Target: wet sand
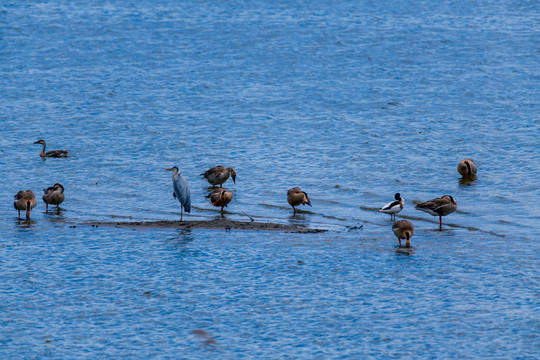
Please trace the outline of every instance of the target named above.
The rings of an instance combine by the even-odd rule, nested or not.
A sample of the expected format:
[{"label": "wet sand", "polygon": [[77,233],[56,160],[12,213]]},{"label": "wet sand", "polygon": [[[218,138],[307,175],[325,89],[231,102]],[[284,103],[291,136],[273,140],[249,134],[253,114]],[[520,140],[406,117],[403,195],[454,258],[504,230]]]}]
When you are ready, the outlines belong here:
[{"label": "wet sand", "polygon": [[309,228],[300,226],[287,224],[253,222],[234,221],[224,219],[220,220],[194,221],[168,221],[128,222],[89,222],[85,225],[98,226],[108,226],[119,227],[142,228],[173,229],[191,230],[192,229],[212,229],[235,230],[268,231],[275,231],[299,233],[317,233],[324,232],[327,230]]}]

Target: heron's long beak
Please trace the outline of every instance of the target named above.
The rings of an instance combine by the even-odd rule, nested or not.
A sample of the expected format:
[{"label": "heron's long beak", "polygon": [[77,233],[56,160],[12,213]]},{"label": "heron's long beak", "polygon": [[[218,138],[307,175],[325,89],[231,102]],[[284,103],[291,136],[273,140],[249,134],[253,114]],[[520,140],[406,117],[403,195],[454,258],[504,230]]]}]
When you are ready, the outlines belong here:
[{"label": "heron's long beak", "polygon": [[167,168],[164,170],[169,171],[174,171],[174,169],[172,168]]},{"label": "heron's long beak", "polygon": [[37,141],[32,144],[37,144],[41,142]]}]

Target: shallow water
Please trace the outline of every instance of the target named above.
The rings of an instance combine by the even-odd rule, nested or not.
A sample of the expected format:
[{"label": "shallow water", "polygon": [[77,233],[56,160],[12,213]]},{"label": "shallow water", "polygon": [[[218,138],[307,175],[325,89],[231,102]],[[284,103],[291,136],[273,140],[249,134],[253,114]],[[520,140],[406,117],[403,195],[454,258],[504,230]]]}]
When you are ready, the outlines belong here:
[{"label": "shallow water", "polygon": [[[0,166],[5,184],[0,189],[0,230],[3,234],[0,246],[0,353],[1,357],[40,358],[121,357],[138,358],[415,358],[537,358],[540,348],[538,245],[535,232],[540,226],[538,91],[538,8],[534,2],[431,3],[403,2],[285,2],[163,2],[145,4],[117,1],[94,3],[52,1],[1,6],[0,119]],[[208,230],[137,230],[84,226],[85,220],[178,220],[180,204],[172,198],[171,175],[163,169],[177,164],[191,185],[193,211],[185,217],[196,221],[220,216],[205,198],[209,186],[198,175],[217,163],[236,169],[237,182],[225,184],[235,194],[225,216],[231,219],[293,223],[330,230],[322,235]],[[414,222],[413,250],[398,249],[388,215],[376,211],[398,192],[407,200],[400,216]],[[413,203],[452,194],[459,210],[443,219],[443,231],[438,231],[438,219],[415,209]],[[11,198],[19,189],[33,189],[39,201],[30,221],[17,221]],[[45,213],[41,190],[58,182],[66,187],[66,198],[59,213]],[[286,189],[300,185],[310,196],[313,206],[294,218],[286,200]],[[461,183],[456,164],[470,156],[480,168],[476,181]],[[69,159],[40,159],[36,139],[46,139],[49,149],[70,149]]]}]

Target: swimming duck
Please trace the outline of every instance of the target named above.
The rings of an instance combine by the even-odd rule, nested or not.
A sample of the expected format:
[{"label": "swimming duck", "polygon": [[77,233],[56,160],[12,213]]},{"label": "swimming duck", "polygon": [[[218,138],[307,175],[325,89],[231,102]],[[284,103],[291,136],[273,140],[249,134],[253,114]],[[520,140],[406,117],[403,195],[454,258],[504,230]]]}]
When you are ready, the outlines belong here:
[{"label": "swimming duck", "polygon": [[223,208],[227,206],[232,200],[233,198],[233,193],[223,188],[214,189],[211,193],[206,196],[214,206],[221,207],[221,212],[223,212]]},{"label": "swimming duck", "polygon": [[385,213],[390,214],[391,216],[391,221],[393,217],[394,222],[395,220],[395,214],[399,213],[403,208],[405,199],[401,198],[400,193],[396,193],[394,197],[395,199],[394,201],[390,202],[382,207],[379,211]]},{"label": "swimming duck", "polygon": [[26,210],[26,219],[29,220],[30,218],[31,209],[32,209],[37,205],[37,201],[34,194],[31,190],[24,191],[20,190],[14,197],[15,201],[14,202],[14,206],[18,211],[18,217],[20,221],[20,210]]},{"label": "swimming duck", "polygon": [[311,204],[308,195],[303,191],[302,191],[300,187],[295,187],[293,188],[288,190],[287,195],[287,200],[289,204],[293,207],[294,213],[293,215],[296,214],[297,210],[295,207],[296,206],[307,204],[307,205],[311,206]]},{"label": "swimming duck", "polygon": [[410,221],[406,220],[399,220],[399,221],[393,223],[392,229],[394,233],[398,239],[400,248],[401,246],[401,239],[405,239],[406,241],[405,247],[409,248],[411,246],[410,244],[410,240],[414,233],[414,227],[412,223]]},{"label": "swimming duck", "polygon": [[457,168],[459,173],[461,174],[463,178],[468,178],[473,177],[476,175],[477,171],[477,167],[473,160],[469,158],[467,158],[459,163]]},{"label": "swimming duck", "polygon": [[233,183],[235,183],[236,173],[231,166],[226,168],[220,165],[207,170],[204,174],[199,174],[204,177],[210,184],[214,186],[218,185],[221,187],[224,182],[231,176],[233,180]]},{"label": "swimming duck", "polygon": [[51,187],[46,188],[48,189],[44,189],[43,201],[45,202],[46,206],[46,212],[48,212],[48,206],[49,204],[54,205],[56,205],[58,210],[59,203],[60,205],[64,200],[65,196],[64,195],[64,188],[60,183],[56,183]]},{"label": "swimming duck", "polygon": [[442,229],[442,217],[450,214],[454,212],[457,208],[457,203],[451,195],[445,195],[440,198],[436,198],[432,200],[425,202],[416,205],[416,209],[426,212],[434,216],[439,216],[440,222],[440,229]]},{"label": "swimming duck", "polygon": [[53,150],[46,152],[45,153],[46,144],[44,140],[39,140],[34,143],[35,144],[42,144],[43,146],[40,155],[40,157],[67,157],[69,151],[67,150]]}]

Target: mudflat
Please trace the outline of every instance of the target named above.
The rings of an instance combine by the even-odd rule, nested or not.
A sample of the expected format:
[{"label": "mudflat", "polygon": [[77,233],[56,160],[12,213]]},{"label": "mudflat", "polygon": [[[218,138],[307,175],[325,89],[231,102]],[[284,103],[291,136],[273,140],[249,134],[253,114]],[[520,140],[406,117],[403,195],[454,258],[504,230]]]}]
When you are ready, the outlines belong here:
[{"label": "mudflat", "polygon": [[177,221],[147,221],[141,222],[137,221],[129,222],[88,222],[84,225],[141,228],[177,229],[212,229],[235,230],[268,231],[275,231],[301,233],[318,233],[327,231],[323,229],[317,229],[288,224],[283,224],[266,222],[244,221],[234,221],[225,219],[215,220],[209,220]]}]

